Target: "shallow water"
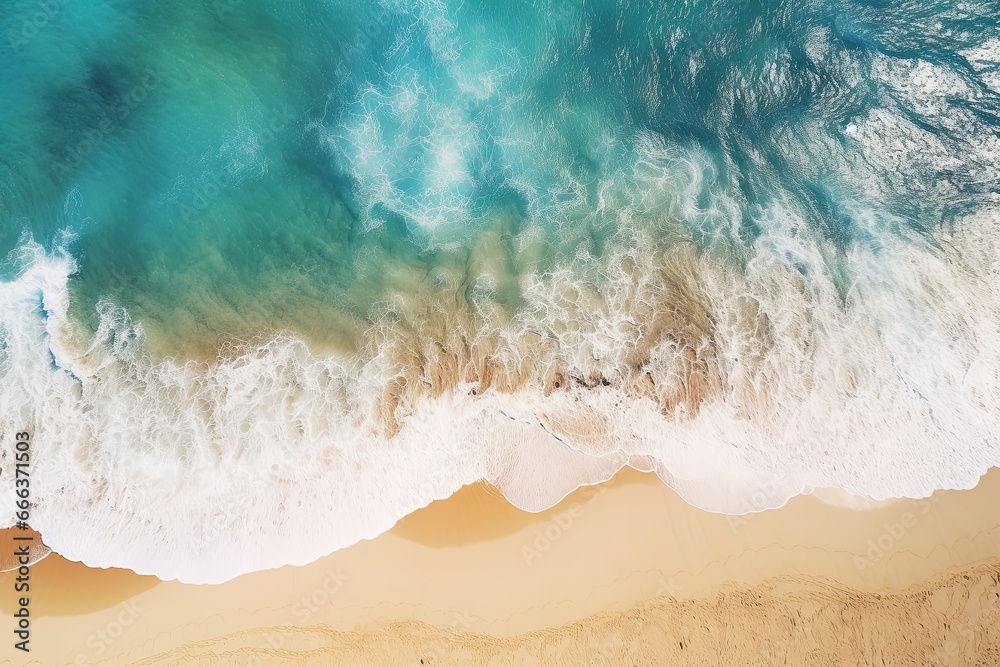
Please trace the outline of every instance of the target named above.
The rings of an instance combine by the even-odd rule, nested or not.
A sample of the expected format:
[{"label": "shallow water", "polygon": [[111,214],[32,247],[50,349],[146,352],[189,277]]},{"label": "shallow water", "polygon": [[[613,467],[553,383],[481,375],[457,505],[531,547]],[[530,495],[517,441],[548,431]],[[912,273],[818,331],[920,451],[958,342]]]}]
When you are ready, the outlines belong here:
[{"label": "shallow water", "polygon": [[[34,524],[60,553],[98,565],[121,565],[185,580],[218,580],[250,569],[310,559],[384,530],[404,514],[475,479],[488,478],[518,505],[538,509],[628,463],[657,473],[695,505],[737,513],[774,505],[815,486],[884,498],[972,484],[988,466],[1000,464],[999,208],[1000,8],[987,2],[669,2],[395,3],[135,2],[14,2],[1,19],[0,253],[4,253],[0,406],[4,457],[14,454],[7,434],[27,428],[36,434]],[[151,557],[148,537],[159,532],[168,545]]]}]

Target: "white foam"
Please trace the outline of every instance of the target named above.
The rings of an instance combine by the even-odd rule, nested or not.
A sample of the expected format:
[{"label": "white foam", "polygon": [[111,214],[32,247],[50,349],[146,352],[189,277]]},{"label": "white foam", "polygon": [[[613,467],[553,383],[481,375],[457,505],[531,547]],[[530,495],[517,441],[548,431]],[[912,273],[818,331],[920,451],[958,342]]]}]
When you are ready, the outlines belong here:
[{"label": "white foam", "polygon": [[[626,463],[654,471],[689,502],[712,511],[740,513],[778,506],[796,494],[827,487],[877,499],[926,496],[937,488],[968,488],[990,466],[1000,464],[1000,215],[984,210],[933,243],[905,237],[890,225],[873,223],[868,231],[878,243],[852,247],[853,285],[842,300],[828,267],[829,248],[787,207],[776,205],[760,218],[762,233],[744,270],[702,259],[694,267],[714,324],[710,335],[721,384],[693,416],[684,405],[662,414],[660,404],[623,389],[636,370],[630,356],[656,311],[682,298],[662,279],[662,252],[636,229],[603,260],[552,273],[523,275],[521,287],[528,304],[497,332],[496,360],[516,365],[520,340],[538,334],[538,363],[563,367],[572,378],[601,374],[612,386],[571,387],[547,395],[533,382],[512,394],[473,392],[470,384],[404,406],[397,435],[387,438],[378,419],[379,398],[394,375],[391,329],[371,358],[338,358],[313,354],[304,342],[285,336],[212,366],[149,360],[142,329],[111,304],[100,305],[100,328],[92,340],[77,331],[67,314],[73,260],[28,243],[21,249],[24,272],[0,287],[0,323],[6,345],[0,354],[0,465],[7,466],[14,452],[11,433],[32,431],[32,523],[55,551],[93,566],[118,566],[190,582],[218,582],[252,570],[308,561],[386,530],[403,515],[478,479],[492,480],[518,507],[541,511],[580,484],[600,482]],[[638,373],[648,373],[660,392],[685,381],[685,355],[675,339],[657,341]],[[1,507],[14,508],[12,482],[0,487]],[[767,326],[746,314],[752,299]]]},{"label": "white foam", "polygon": [[[850,181],[858,182],[870,193],[891,201],[902,193],[922,192],[925,205],[964,200],[969,185],[984,186],[1000,181],[1000,140],[990,125],[972,109],[990,103],[982,88],[967,73],[921,60],[903,60],[881,55],[874,60],[871,75],[883,90],[885,102],[854,121],[855,130],[851,135],[857,142],[863,161],[853,160],[842,168]],[[979,72],[978,81],[989,85],[987,72]]]},{"label": "white foam", "polygon": [[392,73],[389,84],[379,87],[367,84],[336,130],[326,138],[341,166],[355,178],[355,192],[369,226],[376,224],[374,210],[378,204],[429,231],[444,223],[460,224],[469,220],[473,185],[470,167],[482,151],[475,123],[465,118],[459,104],[438,101],[433,83],[411,68],[403,67]]}]

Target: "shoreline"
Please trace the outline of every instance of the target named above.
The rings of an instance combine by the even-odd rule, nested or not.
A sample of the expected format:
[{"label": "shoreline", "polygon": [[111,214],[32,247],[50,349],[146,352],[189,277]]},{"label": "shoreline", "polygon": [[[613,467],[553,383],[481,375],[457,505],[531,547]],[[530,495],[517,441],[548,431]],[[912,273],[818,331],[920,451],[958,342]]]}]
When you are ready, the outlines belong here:
[{"label": "shoreline", "polygon": [[[290,563],[302,564],[388,530],[399,518],[476,480],[486,479],[500,488],[513,505],[532,510],[544,508],[578,485],[605,479],[624,463],[652,470],[691,504],[711,510],[739,513],[783,504],[788,497],[817,486],[846,488],[875,497],[923,495],[934,488],[974,486],[985,466],[997,463],[991,439],[977,436],[996,416],[972,419],[982,402],[943,400],[955,428],[940,420],[930,430],[926,406],[908,389],[882,394],[897,407],[888,413],[870,392],[881,385],[881,366],[844,401],[839,383],[822,379],[837,367],[826,364],[782,385],[783,356],[777,355],[766,375],[778,383],[749,384],[727,400],[699,400],[696,415],[676,408],[670,415],[648,395],[624,388],[632,375],[654,390],[640,360],[600,356],[622,376],[593,373],[583,347],[579,362],[538,366],[532,337],[503,338],[510,354],[496,355],[502,340],[471,349],[463,341],[462,308],[433,320],[422,317],[435,301],[416,299],[414,317],[435,330],[389,330],[373,364],[358,368],[312,352],[302,339],[278,339],[250,354],[203,367],[154,362],[126,311],[101,310],[102,337],[89,345],[72,331],[69,258],[52,258],[36,248],[38,256],[10,286],[18,377],[32,378],[29,395],[54,397],[44,404],[20,403],[26,427],[37,431],[33,473],[39,502],[31,517],[57,550],[94,566],[120,566],[190,582],[222,582],[239,574]],[[662,352],[660,371],[683,386],[689,374],[667,372],[675,361],[699,378],[698,361],[674,351],[663,322],[642,334]],[[518,359],[527,382],[511,394],[501,367]],[[695,259],[682,254],[666,262],[688,281]],[[391,439],[382,427],[395,410],[403,405],[402,429]],[[799,380],[820,390],[792,391]],[[47,305],[44,313],[36,308],[39,288]],[[859,369],[870,367],[861,357],[851,357]],[[851,373],[842,376],[847,384],[862,382]],[[552,375],[551,394],[541,383]]]},{"label": "shoreline", "polygon": [[[448,664],[448,654],[502,655],[520,636],[544,656],[550,639],[565,640],[569,652],[578,640],[648,631],[649,622],[661,627],[664,652],[676,644],[667,640],[675,621],[695,609],[727,625],[730,638],[746,632],[746,659],[755,665],[754,625],[792,618],[815,607],[816,637],[828,637],[834,619],[861,611],[897,620],[905,635],[918,618],[929,628],[945,623],[959,629],[985,607],[990,624],[1000,618],[1000,605],[984,606],[1000,583],[1000,518],[994,510],[1000,500],[1000,469],[992,469],[972,491],[940,491],[929,499],[894,501],[861,510],[827,504],[814,495],[795,497],[783,508],[742,516],[712,514],[688,505],[654,476],[627,469],[605,484],[580,488],[551,509],[535,514],[516,509],[485,484],[472,485],[405,518],[388,532],[305,565],[255,572],[218,585],[183,584],[115,569],[95,570],[53,554],[32,568],[38,591],[33,610],[38,664],[173,664],[179,651],[248,656],[292,655],[294,664],[317,664],[299,651],[350,656],[376,664],[402,664],[430,646],[448,645],[436,664]],[[106,644],[96,636],[113,630],[121,636]],[[0,595],[0,608],[6,615],[12,601]]]}]

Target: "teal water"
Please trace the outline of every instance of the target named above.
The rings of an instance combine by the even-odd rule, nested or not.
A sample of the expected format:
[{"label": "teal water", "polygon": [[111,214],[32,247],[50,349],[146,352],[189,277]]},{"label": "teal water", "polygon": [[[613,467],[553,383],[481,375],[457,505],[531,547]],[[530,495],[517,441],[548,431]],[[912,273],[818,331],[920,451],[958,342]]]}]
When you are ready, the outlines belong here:
[{"label": "teal water", "polygon": [[[128,533],[74,508],[101,505],[127,525],[159,525],[171,547],[146,570],[197,580],[275,564],[288,556],[259,550],[275,533],[212,529],[225,507],[246,507],[237,526],[270,521],[275,507],[333,498],[315,513],[332,526],[330,535],[300,548],[314,556],[385,529],[406,512],[483,477],[535,508],[576,484],[600,478],[610,461],[654,470],[693,503],[720,511],[760,510],[818,485],[886,498],[970,483],[1000,459],[1000,103],[1000,5],[929,0],[462,1],[325,2],[10,0],[0,16],[0,304],[1,427],[27,423],[49,434],[49,493],[39,500],[39,525],[68,551],[104,564],[147,564],[139,547],[95,545],[80,534]],[[576,456],[553,476],[503,485],[536,438],[555,437]],[[230,538],[209,575],[166,562],[216,547],[184,542],[184,521]],[[182,479],[191,504],[176,509]]]},{"label": "teal water", "polygon": [[[14,2],[2,17],[4,122],[0,134],[3,158],[0,253],[12,250],[22,229],[50,248],[73,232],[72,253],[82,261],[71,286],[84,320],[100,299],[110,298],[150,325],[180,331],[193,321],[212,331],[241,334],[276,323],[322,337],[309,302],[321,302],[334,329],[356,333],[371,303],[402,287],[387,280],[386,263],[430,267],[462,261],[440,248],[473,247],[478,233],[509,213],[503,232],[514,237],[527,225],[545,232],[548,262],[566,261],[581,246],[598,256],[626,210],[650,217],[638,201],[650,195],[635,179],[635,134],[653,133],[677,154],[697,157],[676,179],[698,178],[690,207],[674,219],[698,246],[741,255],[759,234],[759,211],[775,200],[785,201],[838,248],[868,241],[852,220],[852,209],[872,208],[918,230],[934,229],[970,211],[995,188],[993,155],[977,156],[978,131],[996,134],[997,93],[962,53],[997,37],[998,9],[989,3],[893,2],[583,2],[533,2],[511,7],[489,3],[237,3],[52,2]],[[944,100],[976,124],[949,128],[947,108],[928,113],[873,72],[881,61],[911,64],[919,58],[971,88],[975,98]],[[881,109],[925,133],[896,170],[872,163],[844,128]]]}]

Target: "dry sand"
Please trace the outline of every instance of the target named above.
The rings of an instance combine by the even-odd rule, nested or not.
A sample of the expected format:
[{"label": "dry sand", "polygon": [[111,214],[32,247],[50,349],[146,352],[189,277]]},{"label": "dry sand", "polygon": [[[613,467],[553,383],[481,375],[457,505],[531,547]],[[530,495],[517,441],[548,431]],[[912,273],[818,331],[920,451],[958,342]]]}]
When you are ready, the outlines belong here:
[{"label": "dry sand", "polygon": [[[556,507],[539,514],[521,513],[485,486],[471,486],[404,519],[392,531],[307,565],[254,573],[215,587],[164,582],[121,570],[94,570],[52,554],[31,567],[33,620],[30,661],[3,640],[0,656],[15,665],[674,665],[1000,665],[1000,470],[992,470],[974,490],[939,492],[930,499],[893,501],[858,510],[828,504],[834,493],[797,497],[781,509],[740,517],[712,514],[690,507],[652,476],[626,469],[608,484],[578,490]],[[0,575],[0,637],[9,637],[14,598],[11,574]]]}]

